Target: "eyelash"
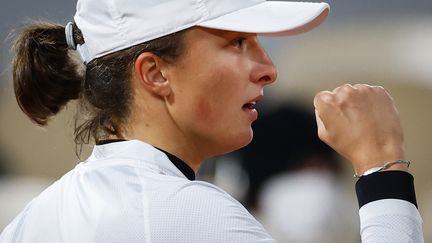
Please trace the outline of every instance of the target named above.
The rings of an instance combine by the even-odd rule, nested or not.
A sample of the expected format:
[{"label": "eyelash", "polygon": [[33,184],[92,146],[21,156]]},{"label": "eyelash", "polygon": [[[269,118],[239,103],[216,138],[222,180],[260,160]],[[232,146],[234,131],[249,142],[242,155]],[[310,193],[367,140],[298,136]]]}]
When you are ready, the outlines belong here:
[{"label": "eyelash", "polygon": [[233,46],[238,48],[242,48],[246,40],[246,38],[245,37],[241,37],[236,39],[232,42],[232,44]]}]

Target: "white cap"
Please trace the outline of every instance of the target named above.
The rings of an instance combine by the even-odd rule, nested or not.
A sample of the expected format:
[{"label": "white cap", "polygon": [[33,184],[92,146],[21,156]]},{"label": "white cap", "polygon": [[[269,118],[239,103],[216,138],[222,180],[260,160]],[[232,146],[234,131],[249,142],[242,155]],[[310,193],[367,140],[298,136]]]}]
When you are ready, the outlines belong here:
[{"label": "white cap", "polygon": [[298,34],[308,31],[322,23],[328,14],[329,7],[327,3],[294,2],[255,0],[97,0],[78,0],[76,13],[74,19],[76,24],[82,32],[85,43],[77,49],[86,63],[96,58],[151,40],[194,26],[199,26],[217,29],[253,33],[271,36],[282,36]]}]

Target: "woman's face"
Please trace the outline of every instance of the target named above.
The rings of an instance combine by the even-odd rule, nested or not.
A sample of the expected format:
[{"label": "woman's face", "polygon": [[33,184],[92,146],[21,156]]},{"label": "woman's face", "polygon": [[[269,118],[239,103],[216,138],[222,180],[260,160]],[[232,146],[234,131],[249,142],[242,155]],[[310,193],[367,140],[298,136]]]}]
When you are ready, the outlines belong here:
[{"label": "woman's face", "polygon": [[251,141],[253,134],[251,127],[252,122],[257,119],[257,112],[253,107],[254,102],[258,102],[263,96],[263,87],[275,81],[277,73],[274,65],[261,46],[255,34],[233,32],[196,27],[186,33],[185,40],[186,50],[184,54],[175,65],[170,66],[166,77],[170,82],[172,90],[168,108],[178,127],[198,149],[208,156],[229,152],[244,146]]}]

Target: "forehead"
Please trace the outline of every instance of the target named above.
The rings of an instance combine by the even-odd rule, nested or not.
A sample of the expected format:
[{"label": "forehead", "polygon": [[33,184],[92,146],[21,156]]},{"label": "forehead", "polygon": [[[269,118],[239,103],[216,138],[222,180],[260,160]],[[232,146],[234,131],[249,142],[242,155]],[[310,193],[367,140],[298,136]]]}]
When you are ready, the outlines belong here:
[{"label": "forehead", "polygon": [[209,40],[220,41],[229,41],[236,38],[241,37],[247,38],[250,37],[254,37],[258,35],[256,33],[252,33],[240,32],[223,30],[207,28],[203,27],[193,27],[191,28],[190,28],[186,35],[186,41],[188,42],[192,42],[206,40],[211,41]]}]

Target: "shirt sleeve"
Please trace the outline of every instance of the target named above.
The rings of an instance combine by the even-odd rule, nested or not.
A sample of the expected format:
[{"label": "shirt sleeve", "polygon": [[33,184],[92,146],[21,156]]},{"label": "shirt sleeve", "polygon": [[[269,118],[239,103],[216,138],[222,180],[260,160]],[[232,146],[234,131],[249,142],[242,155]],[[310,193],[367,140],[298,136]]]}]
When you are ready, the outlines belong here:
[{"label": "shirt sleeve", "polygon": [[151,213],[158,213],[157,217],[152,217],[151,228],[150,226],[152,242],[205,243],[227,243],[231,242],[240,243],[276,243],[265,230],[261,224],[237,201],[222,190],[208,183],[195,181],[188,184],[178,190],[175,194],[168,196],[160,207],[153,205]]},{"label": "shirt sleeve", "polygon": [[414,186],[414,180],[412,175],[406,172],[400,171],[382,171],[384,172],[374,173],[360,178],[356,184],[356,189],[360,210],[359,209],[360,221],[360,228],[361,238],[363,243],[374,243],[389,242],[396,243],[400,242],[409,243],[420,243],[424,242],[422,228],[422,219],[417,208]]}]

